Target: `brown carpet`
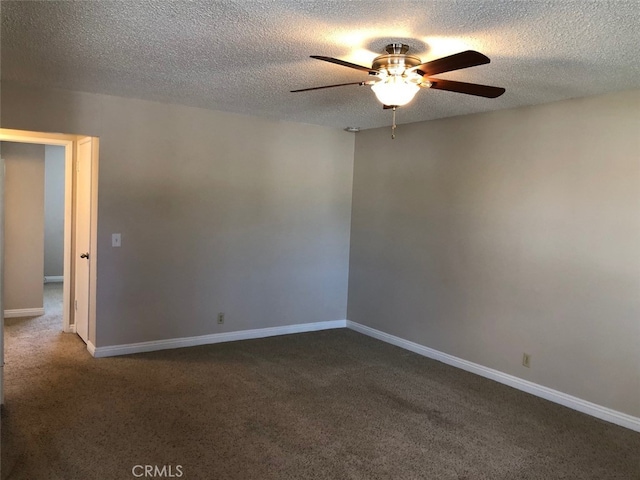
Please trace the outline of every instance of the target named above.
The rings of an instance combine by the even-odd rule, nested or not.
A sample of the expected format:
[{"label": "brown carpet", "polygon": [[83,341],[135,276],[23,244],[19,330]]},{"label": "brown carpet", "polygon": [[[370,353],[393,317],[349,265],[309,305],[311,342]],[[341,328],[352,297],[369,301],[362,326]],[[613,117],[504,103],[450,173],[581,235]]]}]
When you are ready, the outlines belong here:
[{"label": "brown carpet", "polygon": [[132,479],[134,465],[170,466],[175,479],[457,479],[595,479],[640,480],[640,435],[345,329],[93,360],[77,336],[61,333],[60,308],[55,306],[58,286],[47,285],[47,315],[33,319],[11,319],[6,321],[6,405],[2,420],[2,479],[101,479]]}]

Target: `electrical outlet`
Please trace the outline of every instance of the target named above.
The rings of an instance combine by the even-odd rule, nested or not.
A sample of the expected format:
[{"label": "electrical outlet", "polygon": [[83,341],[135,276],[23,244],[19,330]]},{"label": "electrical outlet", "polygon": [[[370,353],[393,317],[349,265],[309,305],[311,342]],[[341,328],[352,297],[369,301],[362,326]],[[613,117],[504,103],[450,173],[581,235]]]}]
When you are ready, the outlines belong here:
[{"label": "electrical outlet", "polygon": [[525,367],[530,368],[531,355],[526,353],[523,353],[522,361],[522,365]]},{"label": "electrical outlet", "polygon": [[221,311],[218,315],[217,323],[220,324],[224,324],[224,313],[222,312]]}]

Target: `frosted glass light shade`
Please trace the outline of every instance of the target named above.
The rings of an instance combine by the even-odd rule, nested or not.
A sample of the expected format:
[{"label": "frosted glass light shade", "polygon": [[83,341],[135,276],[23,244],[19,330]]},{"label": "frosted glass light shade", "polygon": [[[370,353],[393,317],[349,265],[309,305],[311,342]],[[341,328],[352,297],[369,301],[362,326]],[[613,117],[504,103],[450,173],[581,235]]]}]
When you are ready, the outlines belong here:
[{"label": "frosted glass light shade", "polygon": [[410,102],[420,88],[417,84],[408,81],[404,78],[400,76],[390,76],[370,86],[381,103],[388,106],[403,106]]}]

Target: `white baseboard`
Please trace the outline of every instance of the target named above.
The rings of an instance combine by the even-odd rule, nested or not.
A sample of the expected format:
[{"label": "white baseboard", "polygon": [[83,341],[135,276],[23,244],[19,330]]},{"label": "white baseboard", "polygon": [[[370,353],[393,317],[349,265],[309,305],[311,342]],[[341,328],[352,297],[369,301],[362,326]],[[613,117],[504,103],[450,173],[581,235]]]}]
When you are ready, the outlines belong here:
[{"label": "white baseboard", "polygon": [[87,341],[87,349],[91,355],[98,358],[195,346],[307,332],[346,327],[358,332],[424,356],[481,376],[606,421],[640,432],[640,418],[635,417],[564,393],[454,356],[424,346],[348,320],[330,321],[214,334],[110,346],[98,347]]},{"label": "white baseboard", "polygon": [[44,279],[44,283],[63,283],[64,279],[64,276],[45,276]]},{"label": "white baseboard", "polygon": [[88,341],[87,350],[96,358],[154,351],[228,342],[307,332],[346,327],[347,320],[335,320],[322,322],[267,328],[247,330],[190,337],[177,338],[162,340],[110,346],[97,347]]},{"label": "white baseboard", "polygon": [[567,394],[490,368],[447,354],[351,321],[346,321],[347,327],[358,332],[424,356],[470,372],[567,407],[592,416],[635,431],[640,432],[640,418],[629,415]]},{"label": "white baseboard", "polygon": [[16,309],[4,310],[4,318],[29,317],[41,316],[45,314],[44,308],[31,308],[27,309]]}]

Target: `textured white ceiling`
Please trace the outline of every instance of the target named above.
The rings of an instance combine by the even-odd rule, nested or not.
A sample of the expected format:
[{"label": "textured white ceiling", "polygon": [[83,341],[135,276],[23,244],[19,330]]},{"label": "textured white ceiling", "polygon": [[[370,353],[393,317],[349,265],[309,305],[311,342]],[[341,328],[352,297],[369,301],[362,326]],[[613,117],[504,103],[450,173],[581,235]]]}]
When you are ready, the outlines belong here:
[{"label": "textured white ceiling", "polygon": [[365,73],[312,59],[308,55],[331,56],[368,66],[391,40],[408,43],[424,62],[472,48],[492,58],[490,64],[439,75],[444,78],[503,87],[508,91],[499,99],[486,99],[443,91],[421,90],[413,102],[399,110],[398,123],[404,123],[552,101],[640,87],[640,5],[639,1],[305,1],[296,0],[191,2],[163,1],[101,1],[81,2],[1,1],[1,79],[34,85],[142,98],[328,126],[369,128],[391,124],[391,111],[383,111],[369,87],[352,86],[302,93],[288,93],[292,89],[368,79]]}]

